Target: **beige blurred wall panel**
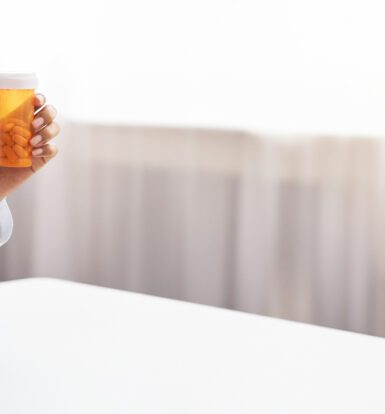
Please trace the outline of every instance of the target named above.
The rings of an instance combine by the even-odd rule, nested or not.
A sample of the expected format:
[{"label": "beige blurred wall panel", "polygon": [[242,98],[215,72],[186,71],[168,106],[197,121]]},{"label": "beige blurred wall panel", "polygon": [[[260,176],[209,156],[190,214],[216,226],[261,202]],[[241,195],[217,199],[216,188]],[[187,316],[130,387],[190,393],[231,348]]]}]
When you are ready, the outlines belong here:
[{"label": "beige blurred wall panel", "polygon": [[0,252],[0,276],[2,280],[32,276],[59,277],[280,317],[385,336],[385,164],[384,141],[375,139],[301,136],[282,137],[239,131],[209,129],[113,126],[65,123],[60,141],[61,152],[57,160],[9,198],[15,221],[14,237]]}]

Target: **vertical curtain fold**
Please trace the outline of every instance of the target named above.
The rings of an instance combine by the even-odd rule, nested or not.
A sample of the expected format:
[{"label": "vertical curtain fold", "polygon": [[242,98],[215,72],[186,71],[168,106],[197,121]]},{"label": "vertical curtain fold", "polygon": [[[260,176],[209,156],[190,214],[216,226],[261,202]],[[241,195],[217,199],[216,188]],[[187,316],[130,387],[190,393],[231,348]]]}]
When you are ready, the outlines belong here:
[{"label": "vertical curtain fold", "polygon": [[10,202],[15,220],[14,237],[0,252],[0,280],[33,276],[58,277],[164,296],[385,336],[385,262],[383,250],[385,245],[385,169],[384,141],[366,138],[308,137],[278,137],[245,132],[198,129],[88,125],[67,122],[60,139],[61,153],[55,162],[12,196]]}]

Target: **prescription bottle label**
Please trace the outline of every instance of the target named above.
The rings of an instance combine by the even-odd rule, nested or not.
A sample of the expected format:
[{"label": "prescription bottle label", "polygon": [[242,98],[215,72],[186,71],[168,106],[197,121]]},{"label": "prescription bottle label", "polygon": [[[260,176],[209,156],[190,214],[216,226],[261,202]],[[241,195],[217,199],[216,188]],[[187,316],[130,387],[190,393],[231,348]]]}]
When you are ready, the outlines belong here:
[{"label": "prescription bottle label", "polygon": [[[28,167],[32,165],[32,161],[30,140],[32,136],[32,129],[31,125],[34,117],[34,98],[35,94],[34,87],[34,79],[29,78],[24,75],[6,74],[7,75],[0,74],[0,167]],[[28,90],[26,86],[32,87]]]}]

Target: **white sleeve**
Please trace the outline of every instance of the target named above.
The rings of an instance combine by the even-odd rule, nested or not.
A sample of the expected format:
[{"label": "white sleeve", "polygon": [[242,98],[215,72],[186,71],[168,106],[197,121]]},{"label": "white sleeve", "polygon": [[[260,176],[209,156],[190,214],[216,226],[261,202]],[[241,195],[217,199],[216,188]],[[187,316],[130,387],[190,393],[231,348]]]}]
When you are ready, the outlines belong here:
[{"label": "white sleeve", "polygon": [[11,236],[13,228],[13,221],[11,213],[9,208],[5,199],[4,199],[0,201],[0,246],[4,245],[9,239]]}]

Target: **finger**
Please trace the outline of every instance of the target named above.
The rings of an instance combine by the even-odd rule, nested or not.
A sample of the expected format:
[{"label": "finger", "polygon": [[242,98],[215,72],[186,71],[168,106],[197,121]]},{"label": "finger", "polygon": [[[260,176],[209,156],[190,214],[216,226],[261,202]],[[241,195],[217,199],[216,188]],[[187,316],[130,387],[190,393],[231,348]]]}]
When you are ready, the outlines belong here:
[{"label": "finger", "polygon": [[32,156],[35,157],[40,158],[44,158],[48,161],[50,159],[51,159],[57,155],[58,151],[57,147],[48,144],[39,148],[33,149],[32,152]]},{"label": "finger", "polygon": [[60,133],[60,129],[59,125],[55,122],[53,122],[48,125],[42,129],[30,140],[30,144],[34,147],[41,147],[54,138]]},{"label": "finger", "polygon": [[37,110],[45,105],[46,101],[46,99],[44,95],[40,94],[36,94],[35,96],[34,103],[35,109]]},{"label": "finger", "polygon": [[55,147],[51,145],[47,145],[38,149],[42,152],[35,156],[33,156],[32,160],[31,173],[35,173],[43,167],[52,159],[57,155],[58,149]]},{"label": "finger", "polygon": [[55,108],[50,105],[45,106],[41,111],[40,110],[32,123],[32,127],[36,130],[40,129],[45,125],[52,123],[52,122],[56,116],[57,112]]}]

